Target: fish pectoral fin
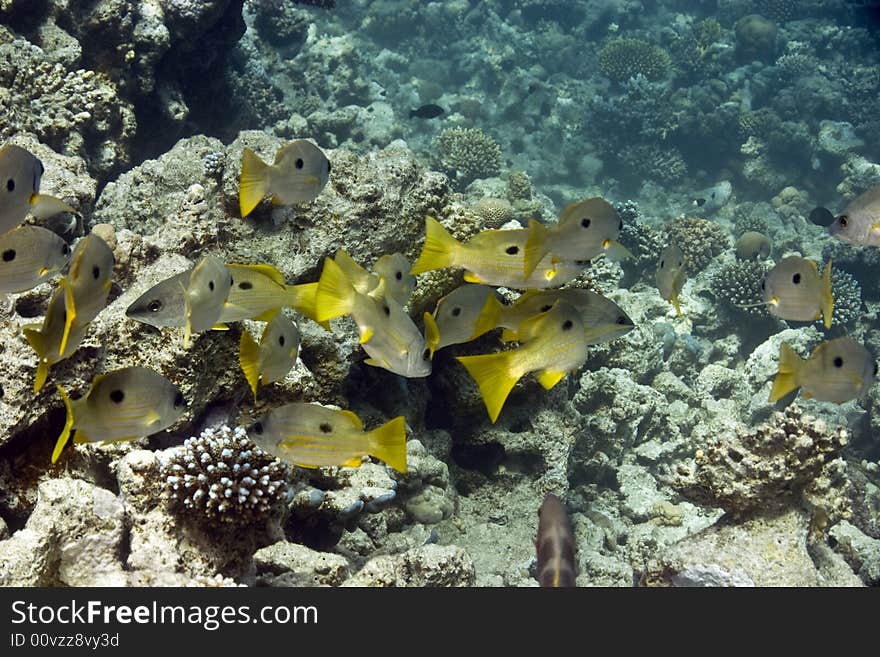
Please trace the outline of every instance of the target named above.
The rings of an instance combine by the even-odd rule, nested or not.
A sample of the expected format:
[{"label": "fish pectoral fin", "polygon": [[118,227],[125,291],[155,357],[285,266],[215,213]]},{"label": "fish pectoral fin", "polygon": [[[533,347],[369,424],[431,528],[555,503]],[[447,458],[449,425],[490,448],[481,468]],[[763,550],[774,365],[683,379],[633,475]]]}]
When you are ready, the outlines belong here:
[{"label": "fish pectoral fin", "polygon": [[253,393],[256,402],[259,379],[259,346],[247,331],[243,331],[240,340],[240,346],[239,361],[246,380]]},{"label": "fish pectoral fin", "polygon": [[267,322],[271,321],[280,311],[280,308],[275,308],[273,309],[267,310],[260,314],[252,318],[254,321]]},{"label": "fish pectoral fin", "polygon": [[375,333],[374,329],[371,327],[364,327],[360,334],[359,339],[359,344],[365,344],[374,337]]},{"label": "fish pectoral fin", "polygon": [[544,370],[537,375],[538,382],[546,389],[550,390],[556,385],[565,377],[567,373],[563,371],[563,372],[548,370]]},{"label": "fish pectoral fin", "polygon": [[65,212],[73,214],[77,214],[75,209],[60,199],[47,195],[39,194],[35,194],[30,197],[29,201],[31,206],[30,211],[32,215],[40,219],[47,219],[55,215]]},{"label": "fish pectoral fin", "polygon": [[360,467],[363,461],[361,457],[354,457],[340,464],[344,467]]},{"label": "fish pectoral fin", "polygon": [[464,281],[470,283],[482,284],[484,282],[482,278],[472,272],[466,271],[463,276]]},{"label": "fish pectoral fin", "polygon": [[145,412],[145,418],[148,427],[153,427],[160,424],[162,418],[160,413],[156,409],[151,409]]},{"label": "fish pectoral fin", "polygon": [[633,254],[624,246],[621,243],[614,240],[608,240],[604,246],[606,257],[613,262],[617,262],[628,259],[633,257]]},{"label": "fish pectoral fin", "polygon": [[211,330],[220,331],[225,331],[229,330],[229,326],[224,323],[218,323],[214,325],[213,325],[211,329]]}]

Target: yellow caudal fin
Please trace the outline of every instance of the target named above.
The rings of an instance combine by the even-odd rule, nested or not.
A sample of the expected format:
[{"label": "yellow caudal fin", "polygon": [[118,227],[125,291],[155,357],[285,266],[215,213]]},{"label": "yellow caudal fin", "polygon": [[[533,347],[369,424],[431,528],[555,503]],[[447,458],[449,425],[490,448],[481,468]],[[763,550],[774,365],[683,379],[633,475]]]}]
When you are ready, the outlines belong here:
[{"label": "yellow caudal fin", "polygon": [[73,214],[77,214],[76,210],[60,199],[48,195],[38,194],[32,196],[30,200],[30,211],[33,216],[40,219],[47,219],[55,215],[65,212]]},{"label": "yellow caudal fin", "polygon": [[47,350],[44,337],[39,329],[29,328],[24,328],[23,332],[29,344],[38,356],[38,363],[36,375],[33,388],[35,394],[41,390],[47,380],[49,367],[46,356]]},{"label": "yellow caudal fin", "polygon": [[525,248],[524,263],[524,276],[527,280],[548,252],[548,244],[549,230],[542,224],[534,219],[529,219],[528,236]]},{"label": "yellow caudal fin", "polygon": [[287,285],[286,289],[288,296],[287,304],[308,318],[318,323],[329,332],[330,328],[329,320],[319,321],[317,320],[316,297],[319,283],[305,283],[307,284]]},{"label": "yellow caudal fin", "polygon": [[340,267],[330,258],[325,258],[324,267],[315,295],[315,319],[320,322],[328,321],[333,318],[349,314],[354,306],[356,291]]},{"label": "yellow caudal fin", "polygon": [[418,274],[434,270],[447,268],[455,265],[456,256],[461,245],[434,217],[426,216],[426,232],[425,243],[418,259],[412,267],[411,274]]},{"label": "yellow caudal fin", "polygon": [[51,459],[52,464],[56,463],[69,439],[74,422],[74,417],[71,403],[67,394],[59,384],[57,389],[64,403],[66,411],[66,420],[62,432],[56,442]]},{"label": "yellow caudal fin", "polygon": [[250,148],[243,148],[240,181],[240,212],[242,217],[247,217],[269,192],[269,166],[264,162]]},{"label": "yellow caudal fin", "polygon": [[832,261],[830,257],[823,274],[822,289],[822,310],[825,329],[830,329],[832,321],[832,317],[834,301],[832,291],[831,280]]},{"label": "yellow caudal fin", "polygon": [[369,432],[367,436],[370,455],[381,460],[394,469],[402,473],[407,472],[406,445],[406,431],[405,420],[403,416],[399,416]]},{"label": "yellow caudal fin", "polygon": [[487,297],[486,301],[478,317],[471,339],[474,339],[494,329],[498,326],[504,306],[498,299],[494,293],[490,293]]},{"label": "yellow caudal fin", "polygon": [[259,380],[259,345],[246,330],[243,329],[240,340],[240,347],[239,360],[241,368],[254,396],[254,400],[256,403]]},{"label": "yellow caudal fin", "polygon": [[500,352],[502,353],[472,356],[462,356],[457,358],[466,368],[477,384],[492,423],[496,421],[512,389],[521,376],[511,371],[511,356],[516,352]]},{"label": "yellow caudal fin", "polygon": [[566,374],[566,372],[553,371],[548,369],[549,370],[544,370],[537,375],[538,382],[547,390],[550,390],[564,378]]},{"label": "yellow caudal fin", "polygon": [[798,375],[804,361],[799,356],[787,343],[782,343],[780,347],[779,364],[778,372],[774,380],[768,401],[772,403],[785,396],[799,387]]},{"label": "yellow caudal fin", "polygon": [[426,344],[429,350],[430,358],[432,358],[440,341],[440,337],[439,328],[432,314],[425,311],[424,316],[425,334]]},{"label": "yellow caudal fin", "polygon": [[76,319],[76,307],[72,289],[65,276],[58,281],[64,290],[65,318],[65,324],[57,356],[62,357],[65,351],[71,330]]}]

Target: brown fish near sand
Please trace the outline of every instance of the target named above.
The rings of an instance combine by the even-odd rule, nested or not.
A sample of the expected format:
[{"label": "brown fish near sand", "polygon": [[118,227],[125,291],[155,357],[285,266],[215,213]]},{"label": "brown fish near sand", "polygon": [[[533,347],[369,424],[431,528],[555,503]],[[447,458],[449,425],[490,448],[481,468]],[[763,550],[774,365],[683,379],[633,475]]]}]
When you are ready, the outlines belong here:
[{"label": "brown fish near sand", "polygon": [[547,493],[539,510],[539,521],[537,537],[535,542],[537,557],[537,579],[542,587],[572,587],[576,585],[577,565],[575,554],[575,540],[567,512],[563,503],[555,494]]},{"label": "brown fish near sand", "polygon": [[771,242],[769,238],[761,233],[754,231],[747,231],[736,241],[735,251],[736,257],[741,260],[765,259],[769,257],[772,249]]},{"label": "brown fish near sand", "polygon": [[849,203],[843,211],[828,228],[830,234],[843,241],[859,245],[880,246],[880,184],[865,192]]}]

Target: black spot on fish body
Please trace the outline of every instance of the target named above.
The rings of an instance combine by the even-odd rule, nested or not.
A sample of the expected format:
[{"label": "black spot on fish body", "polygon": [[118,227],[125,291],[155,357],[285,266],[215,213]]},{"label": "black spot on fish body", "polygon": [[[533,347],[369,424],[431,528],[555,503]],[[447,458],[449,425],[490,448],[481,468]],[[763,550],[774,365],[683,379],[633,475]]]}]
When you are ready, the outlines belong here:
[{"label": "black spot on fish body", "polygon": [[99,266],[94,266],[92,270],[93,278],[97,280],[100,276],[101,271]]},{"label": "black spot on fish body", "polygon": [[215,285],[213,280],[210,280],[208,284],[209,290],[213,292],[215,288]]},{"label": "black spot on fish body", "polygon": [[251,282],[247,281],[243,281],[238,284],[239,289],[244,290],[249,290],[253,288],[253,284]]},{"label": "black spot on fish body", "polygon": [[462,308],[457,306],[452,309],[451,314],[452,316],[457,317],[461,315],[462,309]]},{"label": "black spot on fish body", "polygon": [[163,306],[162,300],[157,299],[153,299],[155,300],[150,301],[147,308],[151,313],[155,313],[161,310]]},{"label": "black spot on fish body", "polygon": [[328,423],[321,423],[319,426],[320,431],[323,433],[330,433],[334,430],[333,429],[332,425]]},{"label": "black spot on fish body", "polygon": [[581,220],[581,226],[586,229],[590,227],[591,223],[591,219],[586,217]]},{"label": "black spot on fish body", "polygon": [[548,311],[552,308],[552,304],[544,304],[546,305],[542,306],[540,312],[543,313]]},{"label": "black spot on fish body", "polygon": [[8,249],[2,253],[2,258],[4,262],[10,262],[14,260],[16,256],[16,251],[13,249]]},{"label": "black spot on fish body", "polygon": [[13,192],[15,189],[15,183],[14,179],[10,178],[6,183],[6,187],[9,192]]},{"label": "black spot on fish body", "polygon": [[278,340],[279,344],[279,345],[283,347],[285,343],[285,337],[284,335],[280,335]]},{"label": "black spot on fish body", "polygon": [[834,358],[833,363],[836,368],[840,368],[842,367],[844,363],[843,359],[839,356]]},{"label": "black spot on fish body", "polygon": [[792,278],[792,280],[793,284],[798,285],[801,281],[801,277],[800,273],[795,273]]},{"label": "black spot on fish body", "polygon": [[395,274],[395,276],[396,280],[400,281],[403,277],[403,273],[401,271],[397,271]]},{"label": "black spot on fish body", "polygon": [[383,304],[383,310],[386,316],[390,316],[390,308],[387,304]]},{"label": "black spot on fish body", "polygon": [[434,104],[425,104],[416,109],[410,110],[410,118],[416,118],[429,119],[436,118],[445,113],[444,109],[438,105]]},{"label": "black spot on fish body", "polygon": [[815,208],[810,212],[809,217],[810,221],[815,225],[826,227],[832,224],[835,220],[834,216],[827,208],[819,206]]},{"label": "black spot on fish body", "polygon": [[509,255],[517,255],[519,251],[519,247],[515,245],[513,245],[505,249],[505,253]]},{"label": "black spot on fish body", "polygon": [[259,434],[257,435],[262,435],[264,430],[263,425],[261,422],[256,422],[252,427],[255,433]]},{"label": "black spot on fish body", "polygon": [[109,396],[110,400],[117,404],[121,403],[125,399],[125,394],[123,390],[119,389],[116,389],[111,392]]},{"label": "black spot on fish body", "polygon": [[304,160],[301,158],[297,158],[295,162],[295,168],[299,170],[303,169],[304,165]]},{"label": "black spot on fish body", "polygon": [[570,320],[566,320],[562,325],[562,329],[563,331],[567,331],[571,329],[574,325],[572,321]]}]

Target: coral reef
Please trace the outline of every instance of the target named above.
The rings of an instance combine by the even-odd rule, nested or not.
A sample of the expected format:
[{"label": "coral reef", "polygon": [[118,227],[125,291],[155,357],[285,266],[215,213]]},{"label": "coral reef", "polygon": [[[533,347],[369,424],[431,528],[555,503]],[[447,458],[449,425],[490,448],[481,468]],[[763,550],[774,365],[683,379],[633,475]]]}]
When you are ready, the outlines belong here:
[{"label": "coral reef", "polygon": [[706,219],[693,217],[688,217],[671,221],[665,227],[668,241],[679,246],[686,257],[688,272],[695,274],[704,269],[717,256],[730,246],[730,241],[728,235],[720,225]]},{"label": "coral reef", "polygon": [[440,133],[435,144],[439,163],[454,179],[459,187],[463,187],[477,178],[486,178],[498,175],[501,171],[502,159],[501,148],[493,138],[479,128],[449,128]]},{"label": "coral reef", "polygon": [[617,82],[623,82],[640,75],[650,80],[655,80],[664,76],[670,64],[669,55],[663,49],[639,39],[619,38],[608,42],[598,53],[598,66],[603,75]]},{"label": "coral reef", "polygon": [[710,284],[711,291],[719,301],[725,304],[729,309],[757,317],[768,317],[769,313],[762,302],[761,284],[764,276],[769,269],[769,265],[756,260],[736,260],[725,264],[712,276]]}]

